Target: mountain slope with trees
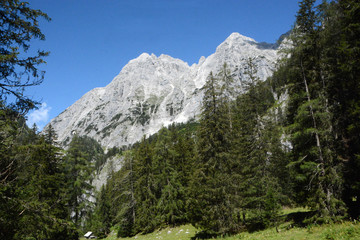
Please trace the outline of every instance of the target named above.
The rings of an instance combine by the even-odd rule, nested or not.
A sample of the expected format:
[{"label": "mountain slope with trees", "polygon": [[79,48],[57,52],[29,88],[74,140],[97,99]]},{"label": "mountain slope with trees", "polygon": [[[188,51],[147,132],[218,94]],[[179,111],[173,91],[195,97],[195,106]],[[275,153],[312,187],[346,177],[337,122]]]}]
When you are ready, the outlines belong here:
[{"label": "mountain slope with trees", "polygon": [[[235,99],[229,98],[228,78],[226,65],[217,73],[210,73],[204,86],[204,95],[202,103],[202,112],[197,130],[191,136],[194,142],[192,166],[184,198],[186,202],[186,220],[210,235],[220,235],[267,227],[276,224],[279,208],[283,205],[300,205],[309,207],[310,211],[305,223],[326,223],[335,222],[348,217],[358,217],[358,182],[357,177],[359,148],[357,139],[357,110],[359,87],[357,63],[359,41],[353,36],[359,29],[359,4],[355,1],[325,1],[316,7],[313,0],[300,1],[295,27],[289,36],[293,48],[283,50],[288,57],[280,60],[278,70],[265,82],[259,81],[256,75],[257,66],[252,58],[248,59],[243,76],[247,75],[246,92]],[[147,223],[152,227],[133,226],[130,235],[160,227],[167,222],[156,222],[159,211],[147,212],[135,211],[147,202],[146,210],[150,210],[163,203],[161,196],[164,186],[157,195],[156,186],[157,178],[155,161],[162,153],[154,151],[156,147],[154,142],[166,137],[163,130],[146,144],[132,150],[146,155],[140,158],[147,159],[147,173],[140,176],[149,176],[147,183],[146,200],[134,201],[134,217],[139,218],[155,214]],[[164,165],[171,158],[172,154],[162,160]],[[285,105],[280,103],[284,96],[288,96]],[[162,146],[169,144],[169,139],[162,143]],[[139,161],[135,156],[134,163]]]},{"label": "mountain slope with trees", "polygon": [[[0,154],[0,239],[76,239],[90,228],[100,237],[105,237],[115,228],[118,236],[125,237],[189,223],[201,230],[196,237],[211,237],[275,227],[281,222],[280,210],[282,206],[301,206],[309,208],[309,212],[294,214],[300,225],[313,224],[330,224],[349,219],[359,219],[359,208],[360,181],[358,173],[360,164],[360,120],[360,62],[360,2],[352,0],[324,1],[316,7],[314,0],[304,0],[300,2],[295,25],[289,36],[292,47],[285,50],[273,76],[264,81],[259,80],[259,60],[254,55],[244,59],[238,77],[244,78],[240,92],[233,83],[234,76],[227,63],[215,71],[209,73],[203,86],[202,111],[199,119],[179,124],[172,124],[130,146],[126,151],[114,148],[106,153],[97,141],[87,136],[73,135],[67,150],[59,147],[54,129],[50,126],[42,133],[38,133],[35,125],[32,129],[26,127],[24,113],[36,106],[36,102],[26,97],[23,90],[27,86],[40,83],[41,75],[36,67],[44,61],[45,51],[33,57],[25,69],[25,84],[15,71],[22,62],[13,61],[16,46],[26,50],[32,37],[44,39],[35,21],[39,17],[49,18],[43,12],[31,10],[26,3],[11,0],[1,2],[1,20],[14,34],[7,35],[1,30],[1,49]],[[123,166],[119,171],[110,173],[107,183],[97,193],[91,185],[92,179],[109,157],[122,155]],[[13,40],[19,28],[26,33],[20,40]],[[30,19],[30,23],[24,25],[24,13]],[[9,101],[10,94],[15,98],[14,102]]]}]

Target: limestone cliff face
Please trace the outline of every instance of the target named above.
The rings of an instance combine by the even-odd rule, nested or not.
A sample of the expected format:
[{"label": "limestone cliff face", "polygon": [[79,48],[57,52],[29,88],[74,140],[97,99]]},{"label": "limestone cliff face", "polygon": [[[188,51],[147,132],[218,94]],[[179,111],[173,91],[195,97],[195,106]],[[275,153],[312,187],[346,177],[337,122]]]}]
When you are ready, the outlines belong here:
[{"label": "limestone cliff face", "polygon": [[272,74],[275,62],[278,57],[278,50],[281,46],[263,43],[258,43],[254,40],[234,32],[222,43],[218,46],[215,53],[206,58],[202,56],[198,63],[190,66],[184,61],[165,55],[157,56],[144,53],[137,58],[130,61],[113,80],[110,84],[102,88],[97,88],[90,91],[50,122],[58,134],[58,140],[65,145],[70,142],[72,132],[76,131],[80,135],[87,135],[97,140],[105,147],[126,145],[136,142],[143,136],[155,133],[162,127],[174,122],[184,122],[199,115],[201,106],[202,94],[202,87],[211,71],[216,73],[220,68],[226,62],[235,80],[237,90],[242,93],[242,82],[246,80],[243,73],[245,61],[250,57],[254,58],[259,69],[257,74],[263,81]]}]

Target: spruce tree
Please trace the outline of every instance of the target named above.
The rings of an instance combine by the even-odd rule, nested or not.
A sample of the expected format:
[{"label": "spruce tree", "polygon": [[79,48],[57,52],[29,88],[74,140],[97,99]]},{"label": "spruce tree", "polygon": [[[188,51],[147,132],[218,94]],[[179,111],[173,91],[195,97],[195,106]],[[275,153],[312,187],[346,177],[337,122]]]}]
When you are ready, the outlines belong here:
[{"label": "spruce tree", "polygon": [[111,211],[114,209],[111,209],[111,201],[108,190],[111,183],[109,181],[107,184],[102,186],[100,190],[97,194],[96,199],[95,208],[90,218],[87,222],[88,228],[92,230],[96,236],[100,238],[104,238],[109,234],[111,225],[113,223],[112,218],[112,216]]},{"label": "spruce tree", "polygon": [[18,185],[19,165],[20,165],[18,157],[16,158],[19,146],[17,142],[17,136],[19,135],[20,131],[18,124],[18,113],[12,110],[7,108],[0,101],[0,160],[1,158],[0,165],[0,235],[1,239],[13,239],[15,234],[19,227],[19,212],[20,206],[18,192],[16,189]]},{"label": "spruce tree", "polygon": [[229,120],[230,128],[231,131],[232,129],[232,121],[233,123],[232,116],[232,102],[234,101],[236,93],[235,94],[234,84],[234,80],[228,67],[226,63],[225,62],[217,75],[218,79],[219,78],[221,86],[221,95],[223,99],[223,103],[227,109],[227,116]]},{"label": "spruce tree", "polygon": [[136,177],[134,162],[134,157],[131,151],[124,154],[124,161],[122,169],[118,172],[116,182],[113,189],[117,194],[111,198],[113,202],[119,206],[115,208],[117,213],[113,221],[119,225],[119,229],[117,235],[120,237],[126,237],[134,235],[136,233],[135,224],[137,218],[136,211],[136,195],[135,188],[136,180],[135,175]]},{"label": "spruce tree", "polygon": [[327,222],[336,219],[344,214],[344,205],[341,200],[342,178],[341,174],[342,168],[342,164],[335,151],[335,141],[336,135],[333,131],[334,127],[332,122],[333,116],[329,102],[328,85],[330,84],[324,76],[324,70],[321,58],[321,54],[323,47],[319,41],[322,29],[321,24],[321,15],[315,12],[313,0],[308,0],[300,2],[300,9],[297,16],[297,20],[293,35],[294,48],[288,61],[288,83],[290,100],[289,100],[287,121],[291,137],[293,161],[291,165],[297,174],[298,186],[300,188],[298,192],[303,193],[304,200],[316,213],[314,220],[318,222]]},{"label": "spruce tree", "polygon": [[159,219],[160,224],[174,226],[185,222],[186,215],[185,212],[185,188],[180,178],[181,174],[178,170],[178,163],[179,155],[174,146],[178,140],[178,137],[174,128],[171,130],[164,128],[159,132],[159,136],[154,147],[154,166],[157,190],[158,194],[157,201],[157,216]]},{"label": "spruce tree", "polygon": [[[2,0],[0,3],[0,50],[1,54],[0,63],[0,100],[16,111],[21,113],[25,113],[29,110],[35,107],[39,103],[24,95],[24,88],[41,84],[44,78],[44,71],[39,71],[38,66],[45,63],[44,58],[50,53],[39,50],[34,54],[29,54],[30,42],[34,39],[45,40],[45,36],[41,31],[39,27],[39,19],[50,20],[49,16],[41,11],[30,8],[28,3],[20,0]],[[12,96],[9,99],[15,98],[15,101],[8,101],[8,96]]]},{"label": "spruce tree", "polygon": [[135,160],[134,165],[136,182],[134,187],[135,191],[135,197],[137,205],[136,210],[135,228],[135,232],[142,232],[146,233],[151,232],[158,226],[158,220],[155,216],[157,215],[156,206],[157,202],[156,193],[156,187],[155,185],[156,181],[154,176],[153,153],[152,155],[153,143],[147,142],[144,136],[139,146],[134,154]]},{"label": "spruce tree", "polygon": [[66,207],[66,198],[64,192],[64,184],[65,180],[61,163],[60,153],[60,149],[54,146],[52,139],[45,140],[45,136],[41,136],[32,144],[23,146],[24,150],[25,165],[22,169],[19,177],[22,187],[19,188],[21,200],[20,199],[21,211],[19,222],[19,229],[15,235],[15,239],[24,239],[32,237],[38,239],[56,239],[60,238],[73,239],[77,239],[75,226],[71,222]]},{"label": "spruce tree", "polygon": [[65,171],[66,175],[66,182],[68,210],[72,217],[72,219],[78,229],[82,229],[81,228],[82,223],[91,211],[91,204],[90,200],[89,200],[92,188],[90,181],[91,181],[91,175],[94,169],[91,163],[91,158],[88,153],[84,151],[84,147],[82,142],[82,138],[77,135],[75,135],[72,140],[66,153],[64,164]]},{"label": "spruce tree", "polygon": [[[232,152],[236,160],[233,167],[236,172],[234,179],[238,185],[236,189],[239,201],[238,211],[240,215],[238,218],[248,227],[263,228],[269,226],[276,219],[281,193],[279,185],[279,179],[275,171],[275,166],[279,166],[282,151],[281,147],[279,134],[274,131],[276,127],[271,114],[270,107],[275,103],[269,86],[265,83],[262,83],[257,76],[257,67],[253,58],[248,58],[244,73],[248,80],[244,84],[244,88],[247,92],[239,96],[236,101],[234,123],[235,128]],[[280,171],[286,170],[282,168]]]},{"label": "spruce tree", "polygon": [[327,81],[327,90],[329,98],[329,105],[331,106],[333,129],[336,141],[335,146],[337,157],[345,165],[344,172],[344,189],[343,200],[349,209],[349,213],[351,217],[355,218],[360,215],[360,202],[357,198],[360,192],[359,184],[360,179],[357,173],[360,167],[359,155],[360,143],[358,136],[360,129],[359,121],[360,115],[358,110],[360,105],[360,82],[359,77],[360,67],[360,57],[359,53],[360,45],[358,36],[360,32],[359,28],[360,24],[360,4],[358,1],[346,0],[341,0],[324,5],[323,24],[325,27],[322,33],[323,52],[321,57],[322,61],[324,79]]},{"label": "spruce tree", "polygon": [[3,239],[14,239],[37,238],[56,239],[60,238],[73,239],[77,237],[74,226],[69,221],[69,215],[67,215],[64,193],[64,187],[63,170],[61,166],[61,158],[59,154],[60,149],[53,145],[53,141],[49,142],[45,141],[44,136],[37,135],[36,132],[23,126],[24,120],[17,120],[19,114],[8,109],[1,112],[1,162],[1,180],[0,191],[1,199],[0,209],[2,216],[0,223],[1,230],[0,235]]},{"label": "spruce tree", "polygon": [[190,189],[191,193],[189,203],[190,219],[193,224],[206,232],[210,234],[225,234],[237,232],[239,230],[239,226],[234,216],[233,196],[230,188],[232,175],[230,149],[231,145],[230,128],[230,121],[227,106],[228,102],[224,100],[221,89],[221,84],[219,78],[210,73],[204,86],[204,95],[202,105],[202,110],[197,138],[198,159],[194,165],[195,169],[190,185]]}]

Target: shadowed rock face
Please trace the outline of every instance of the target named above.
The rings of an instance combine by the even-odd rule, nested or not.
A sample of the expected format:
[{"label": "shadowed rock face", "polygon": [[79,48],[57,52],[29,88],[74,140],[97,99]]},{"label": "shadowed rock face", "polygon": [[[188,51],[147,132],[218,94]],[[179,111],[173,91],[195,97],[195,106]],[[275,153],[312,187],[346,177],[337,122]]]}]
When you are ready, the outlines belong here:
[{"label": "shadowed rock face", "polygon": [[216,73],[226,61],[235,81],[237,92],[242,92],[242,82],[247,80],[243,73],[243,67],[246,60],[250,57],[255,58],[255,62],[259,68],[258,77],[264,80],[272,74],[275,62],[278,57],[278,46],[273,44],[259,43],[252,39],[241,35],[237,33],[233,33],[222,43],[218,46],[215,53],[206,58],[201,56],[198,64],[189,65],[181,60],[165,55],[157,56],[144,53],[137,58],[130,61],[113,80],[110,84],[102,88],[97,88],[90,91],[50,122],[58,134],[58,140],[65,145],[71,142],[71,134],[74,130],[80,135],[87,135],[97,140],[105,147],[126,145],[136,142],[143,136],[155,133],[162,127],[174,122],[184,122],[199,115],[203,93],[201,89],[211,71]]}]

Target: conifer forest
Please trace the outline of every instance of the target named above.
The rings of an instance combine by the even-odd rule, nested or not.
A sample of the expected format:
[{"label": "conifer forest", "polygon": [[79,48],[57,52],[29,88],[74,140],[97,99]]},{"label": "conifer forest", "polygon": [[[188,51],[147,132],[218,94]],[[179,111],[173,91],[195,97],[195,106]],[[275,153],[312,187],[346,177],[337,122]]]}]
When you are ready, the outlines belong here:
[{"label": "conifer forest", "polygon": [[[47,77],[39,69],[49,53],[42,50],[31,56],[20,54],[29,48],[32,39],[45,39],[38,24],[39,19],[51,21],[50,16],[40,10],[34,10],[26,3],[19,0],[2,0],[0,4],[0,198],[0,240],[41,239],[80,239],[90,228],[98,238],[105,238],[114,228],[118,237],[127,237],[142,233],[149,233],[164,227],[191,224],[207,237],[222,236],[277,226],[282,207],[305,207],[309,209],[302,224],[325,224],[360,219],[360,2],[356,0],[327,0],[315,6],[315,0],[300,0],[294,26],[285,36],[292,46],[284,49],[273,75],[265,81],[260,81],[256,74],[259,67],[251,57],[244,67],[247,80],[244,94],[236,95],[232,76],[225,62],[220,71],[210,73],[203,88],[202,112],[199,117],[186,123],[168,125],[155,134],[132,145],[105,150],[95,139],[75,134],[66,148],[57,143],[57,132],[50,127],[40,133],[36,126],[27,128],[25,114],[40,105],[26,95],[27,87],[41,84]],[[106,161],[116,156],[123,158],[120,171],[113,171],[99,191],[95,190],[91,183]]]}]

